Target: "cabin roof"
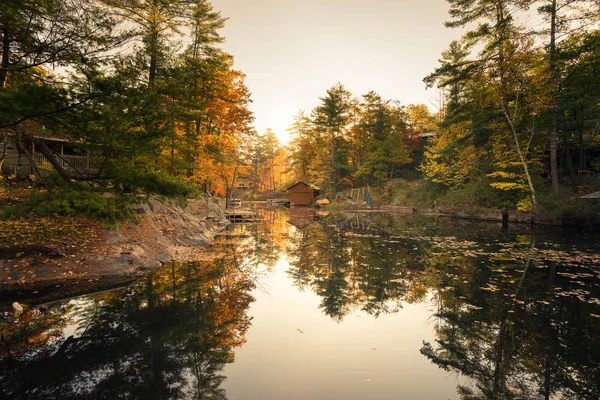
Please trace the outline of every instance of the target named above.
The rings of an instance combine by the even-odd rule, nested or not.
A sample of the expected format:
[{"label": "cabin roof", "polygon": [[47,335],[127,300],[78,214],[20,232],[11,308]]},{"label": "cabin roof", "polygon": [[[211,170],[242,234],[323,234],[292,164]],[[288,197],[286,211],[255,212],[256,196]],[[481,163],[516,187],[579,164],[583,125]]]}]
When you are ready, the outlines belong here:
[{"label": "cabin roof", "polygon": [[320,189],[320,188],[312,184],[305,181],[299,181],[287,187],[286,190],[289,190],[298,185],[302,183],[309,187],[311,189],[315,191],[319,191]]}]

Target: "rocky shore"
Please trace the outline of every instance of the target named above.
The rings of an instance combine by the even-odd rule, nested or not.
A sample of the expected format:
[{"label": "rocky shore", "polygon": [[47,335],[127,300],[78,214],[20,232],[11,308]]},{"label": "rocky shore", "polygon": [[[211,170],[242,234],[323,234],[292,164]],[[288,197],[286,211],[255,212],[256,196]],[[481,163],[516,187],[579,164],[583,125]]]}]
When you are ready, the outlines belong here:
[{"label": "rocky shore", "polygon": [[91,227],[80,234],[89,236],[84,245],[71,244],[70,238],[64,238],[62,245],[44,243],[12,249],[4,249],[0,257],[0,301],[8,301],[17,296],[22,299],[32,298],[39,303],[54,298],[62,298],[93,291],[124,285],[171,261],[190,261],[207,255],[201,250],[213,243],[214,236],[229,224],[223,213],[216,204],[198,199],[189,200],[187,206],[181,207],[170,201],[152,198],[146,203],[133,205],[139,216],[138,222],[128,222],[116,231],[106,230],[99,227]]}]

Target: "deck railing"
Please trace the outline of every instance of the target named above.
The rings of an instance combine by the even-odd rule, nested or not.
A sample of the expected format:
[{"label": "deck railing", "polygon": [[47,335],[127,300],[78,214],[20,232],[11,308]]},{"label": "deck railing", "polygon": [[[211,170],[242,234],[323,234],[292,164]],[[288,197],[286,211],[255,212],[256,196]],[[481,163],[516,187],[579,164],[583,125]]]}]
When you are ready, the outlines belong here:
[{"label": "deck railing", "polygon": [[[65,170],[78,171],[82,173],[93,173],[98,172],[99,168],[93,160],[86,156],[65,155],[55,154],[55,156],[61,167],[65,169]],[[35,153],[34,158],[38,165],[50,164],[46,157],[39,153]]]}]

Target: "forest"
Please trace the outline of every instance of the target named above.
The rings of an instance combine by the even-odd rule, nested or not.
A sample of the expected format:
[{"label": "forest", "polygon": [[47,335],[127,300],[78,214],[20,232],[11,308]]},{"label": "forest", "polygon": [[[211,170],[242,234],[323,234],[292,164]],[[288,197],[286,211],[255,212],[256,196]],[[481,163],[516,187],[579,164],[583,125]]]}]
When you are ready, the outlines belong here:
[{"label": "forest", "polygon": [[126,203],[148,194],[182,198],[207,193],[230,197],[240,181],[246,182],[250,197],[282,195],[289,184],[301,180],[313,183],[334,200],[336,192],[356,187],[380,188],[380,201],[430,208],[440,204],[469,205],[556,214],[562,217],[588,215],[596,205],[576,200],[600,189],[597,177],[600,166],[600,31],[598,27],[600,8],[596,0],[481,0],[470,2],[450,0],[447,27],[466,30],[461,40],[451,42],[440,56],[438,67],[424,78],[424,84],[437,94],[436,111],[425,105],[404,105],[393,99],[385,99],[373,91],[357,96],[337,82],[319,98],[319,105],[309,111],[299,111],[289,129],[291,143],[282,145],[272,130],[260,133],[253,127],[252,101],[243,72],[235,69],[234,57],[221,49],[224,39],[219,32],[227,21],[207,0],[8,0],[0,6],[1,47],[0,90],[0,162],[3,187],[18,185],[20,180],[37,188],[20,207],[3,209],[4,216],[15,217],[29,212],[66,213],[83,212],[103,219],[116,220],[128,217]]}]

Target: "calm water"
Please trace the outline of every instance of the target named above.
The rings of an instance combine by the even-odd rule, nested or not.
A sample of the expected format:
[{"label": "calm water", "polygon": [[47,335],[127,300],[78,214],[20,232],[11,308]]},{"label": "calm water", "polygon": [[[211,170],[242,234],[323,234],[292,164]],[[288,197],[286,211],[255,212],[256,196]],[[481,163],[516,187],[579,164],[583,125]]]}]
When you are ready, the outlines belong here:
[{"label": "calm water", "polygon": [[600,234],[577,231],[537,230],[514,226],[504,232],[495,224],[437,220],[418,216],[375,214],[318,215],[295,209],[288,211],[263,211],[264,223],[231,227],[209,251],[204,262],[170,264],[128,288],[27,309],[21,316],[3,312],[1,321],[0,372],[1,398],[32,399],[348,399],[596,399],[600,398]]}]

